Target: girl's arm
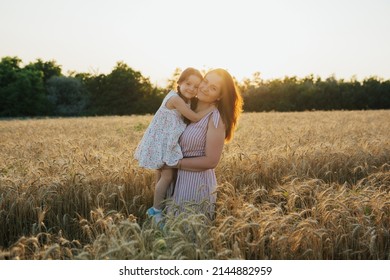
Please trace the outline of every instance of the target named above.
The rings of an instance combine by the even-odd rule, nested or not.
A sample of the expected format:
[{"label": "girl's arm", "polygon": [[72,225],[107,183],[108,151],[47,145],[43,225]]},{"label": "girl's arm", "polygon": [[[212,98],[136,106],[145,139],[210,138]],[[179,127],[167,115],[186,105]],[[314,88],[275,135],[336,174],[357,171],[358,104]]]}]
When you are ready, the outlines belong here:
[{"label": "girl's arm", "polygon": [[167,108],[170,109],[174,109],[178,110],[181,114],[192,122],[197,122],[214,109],[215,109],[215,106],[211,106],[207,109],[201,111],[197,113],[190,109],[184,101],[183,99],[177,96],[174,96],[170,98],[166,104]]},{"label": "girl's arm", "polygon": [[180,169],[191,171],[203,171],[208,169],[212,169],[216,167],[220,159],[222,152],[224,144],[225,138],[225,126],[222,121],[222,119],[219,120],[217,128],[214,125],[211,117],[208,124],[208,128],[206,136],[206,141],[205,156],[189,158],[184,158],[180,160],[177,167]]}]

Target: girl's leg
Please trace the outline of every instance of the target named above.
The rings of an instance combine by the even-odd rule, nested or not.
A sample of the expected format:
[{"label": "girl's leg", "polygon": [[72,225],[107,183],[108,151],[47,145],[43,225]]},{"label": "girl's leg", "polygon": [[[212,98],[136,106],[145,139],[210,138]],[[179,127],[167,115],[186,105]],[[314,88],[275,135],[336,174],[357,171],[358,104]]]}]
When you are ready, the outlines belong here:
[{"label": "girl's leg", "polygon": [[166,193],[173,179],[174,169],[168,168],[164,169],[161,169],[161,174],[159,179],[156,185],[155,190],[153,207],[158,210],[162,210],[162,203],[166,197]]},{"label": "girl's leg", "polygon": [[163,169],[157,169],[155,174],[156,176],[155,175],[155,179],[156,185],[159,180],[161,176],[161,170]]}]

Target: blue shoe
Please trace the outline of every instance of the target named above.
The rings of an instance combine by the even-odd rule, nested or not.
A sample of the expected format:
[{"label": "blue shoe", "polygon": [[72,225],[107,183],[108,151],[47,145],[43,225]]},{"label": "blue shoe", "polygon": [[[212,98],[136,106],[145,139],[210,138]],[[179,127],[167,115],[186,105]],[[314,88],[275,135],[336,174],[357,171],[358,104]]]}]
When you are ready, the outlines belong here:
[{"label": "blue shoe", "polygon": [[153,218],[154,223],[159,226],[160,230],[162,230],[165,224],[164,223],[162,220],[163,219],[162,214],[162,210],[157,210],[153,207],[152,207],[147,210],[146,214],[149,218]]},{"label": "blue shoe", "polygon": [[157,210],[154,207],[150,207],[147,211],[146,213],[148,217],[152,217],[160,214],[161,216],[162,211],[160,210],[155,211]]}]

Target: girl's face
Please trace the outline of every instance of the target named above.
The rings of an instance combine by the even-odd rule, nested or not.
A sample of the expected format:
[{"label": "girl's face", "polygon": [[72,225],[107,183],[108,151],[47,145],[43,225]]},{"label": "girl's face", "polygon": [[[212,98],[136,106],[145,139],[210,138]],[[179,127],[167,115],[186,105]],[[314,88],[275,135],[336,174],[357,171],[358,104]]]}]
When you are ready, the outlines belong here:
[{"label": "girl's face", "polygon": [[222,78],[216,73],[210,72],[212,73],[207,74],[201,82],[199,86],[197,96],[199,101],[205,102],[208,103],[213,103],[219,100],[221,96]]},{"label": "girl's face", "polygon": [[199,77],[194,75],[190,75],[189,77],[179,84],[181,94],[188,99],[190,99],[196,96],[198,87],[201,81],[201,77],[200,79]]}]

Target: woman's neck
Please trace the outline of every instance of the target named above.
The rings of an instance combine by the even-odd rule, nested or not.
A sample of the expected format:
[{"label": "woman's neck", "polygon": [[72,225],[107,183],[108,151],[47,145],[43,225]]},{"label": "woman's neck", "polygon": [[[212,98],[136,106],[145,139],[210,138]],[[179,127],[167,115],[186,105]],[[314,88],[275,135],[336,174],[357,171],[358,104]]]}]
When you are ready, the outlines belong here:
[{"label": "woman's neck", "polygon": [[209,107],[213,105],[210,103],[209,103],[198,101],[196,108],[196,111],[199,112],[203,110],[205,110],[209,108]]}]

